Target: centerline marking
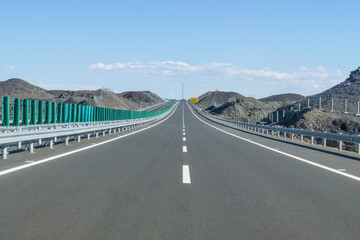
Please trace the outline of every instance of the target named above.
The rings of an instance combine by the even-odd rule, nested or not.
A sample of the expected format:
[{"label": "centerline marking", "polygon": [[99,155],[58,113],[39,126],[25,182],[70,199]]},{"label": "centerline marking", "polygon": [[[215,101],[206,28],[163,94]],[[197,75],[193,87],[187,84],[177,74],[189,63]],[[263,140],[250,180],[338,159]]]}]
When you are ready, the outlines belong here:
[{"label": "centerline marking", "polygon": [[183,141],[186,141],[186,137],[183,137]]},{"label": "centerline marking", "polygon": [[186,184],[191,184],[190,174],[189,169],[189,165],[183,165],[183,183]]},{"label": "centerline marking", "polygon": [[219,128],[212,125],[199,118],[193,111],[187,102],[188,106],[194,116],[199,120],[205,124],[224,133],[242,140],[256,145],[258,146],[269,150],[294,159],[323,169],[332,172],[352,179],[360,182],[360,177],[343,172],[326,166],[324,165],[319,164],[303,158],[290,154],[267,146],[248,139],[239,136],[235,134],[231,133]]},{"label": "centerline marking", "polygon": [[183,152],[187,152],[187,146],[183,146]]}]

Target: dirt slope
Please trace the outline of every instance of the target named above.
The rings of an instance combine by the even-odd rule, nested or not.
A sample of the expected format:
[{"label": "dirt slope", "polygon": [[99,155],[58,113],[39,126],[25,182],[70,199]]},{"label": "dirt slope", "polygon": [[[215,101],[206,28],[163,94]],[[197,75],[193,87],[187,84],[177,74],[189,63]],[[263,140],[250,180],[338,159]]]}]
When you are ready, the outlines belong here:
[{"label": "dirt slope", "polygon": [[54,97],[53,95],[46,90],[31,84],[21,79],[16,78],[12,78],[5,81],[0,82],[0,96],[9,96],[12,98],[19,98],[38,99],[42,100],[53,101]]}]

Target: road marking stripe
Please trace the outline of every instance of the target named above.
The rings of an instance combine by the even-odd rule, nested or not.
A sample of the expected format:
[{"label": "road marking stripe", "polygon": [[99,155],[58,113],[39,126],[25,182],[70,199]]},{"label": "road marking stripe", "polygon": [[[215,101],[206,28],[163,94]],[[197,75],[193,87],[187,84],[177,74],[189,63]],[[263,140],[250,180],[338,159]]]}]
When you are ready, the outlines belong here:
[{"label": "road marking stripe", "polygon": [[183,137],[183,141],[186,141],[186,137]]},{"label": "road marking stripe", "polygon": [[183,146],[183,152],[187,152],[187,146]]},{"label": "road marking stripe", "polygon": [[212,125],[204,121],[197,116],[195,114],[189,105],[188,106],[194,116],[199,120],[209,126],[222,132],[242,140],[256,145],[262,147],[271,151],[273,151],[291,158],[304,162],[314,166],[318,167],[343,176],[353,179],[357,181],[360,181],[360,177],[355,176],[338,170],[325,166],[300,157],[280,151],[280,150],[272,148],[267,146],[253,141],[236,135],[228,132]]},{"label": "road marking stripe", "polygon": [[189,169],[189,165],[183,165],[183,183],[186,184],[191,184],[190,174]]},{"label": "road marking stripe", "polygon": [[185,132],[185,129],[182,130]]},{"label": "road marking stripe", "polygon": [[66,156],[79,152],[80,152],[111,142],[137,133],[141,132],[158,125],[170,118],[176,110],[179,104],[177,104],[173,112],[167,117],[159,122],[147,127],[127,134],[111,139],[92,145],[79,149],[68,152],[51,157],[40,160],[35,162],[20,166],[5,170],[0,172],[0,176],[8,174],[17,171],[37,165],[43,163],[57,159]]},{"label": "road marking stripe", "polygon": [[182,134],[185,135],[185,133]]}]

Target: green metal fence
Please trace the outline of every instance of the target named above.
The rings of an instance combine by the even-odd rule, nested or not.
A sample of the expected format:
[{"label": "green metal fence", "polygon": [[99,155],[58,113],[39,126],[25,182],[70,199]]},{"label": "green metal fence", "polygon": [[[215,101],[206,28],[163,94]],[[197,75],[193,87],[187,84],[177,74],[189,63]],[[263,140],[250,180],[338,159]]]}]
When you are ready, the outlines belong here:
[{"label": "green metal fence", "polygon": [[17,98],[13,99],[13,103],[10,102],[10,97],[6,96],[1,98],[2,125],[5,126],[35,125],[79,122],[91,122],[108,121],[123,120],[145,118],[159,115],[166,112],[172,108],[172,106],[168,108],[157,111],[136,111],[106,108],[83,105],[64,103],[50,102],[41,100],[27,99],[21,99]]}]

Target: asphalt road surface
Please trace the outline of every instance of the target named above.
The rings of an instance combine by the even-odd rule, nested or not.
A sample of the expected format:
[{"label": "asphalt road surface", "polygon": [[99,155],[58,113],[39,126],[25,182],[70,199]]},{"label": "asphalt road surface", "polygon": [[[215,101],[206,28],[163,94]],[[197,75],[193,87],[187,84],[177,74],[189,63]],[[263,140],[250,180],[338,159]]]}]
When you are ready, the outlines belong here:
[{"label": "asphalt road surface", "polygon": [[[169,118],[145,130],[109,142],[26,168],[7,173],[1,172],[0,181],[0,239],[218,239],[360,239],[360,181],[356,179],[360,174],[358,159],[262,137],[226,127],[207,120],[192,112],[188,104],[181,102]],[[341,169],[350,175],[344,176],[328,169]],[[293,157],[304,158],[319,165],[313,165]],[[287,152],[287,156],[267,148]]]}]

